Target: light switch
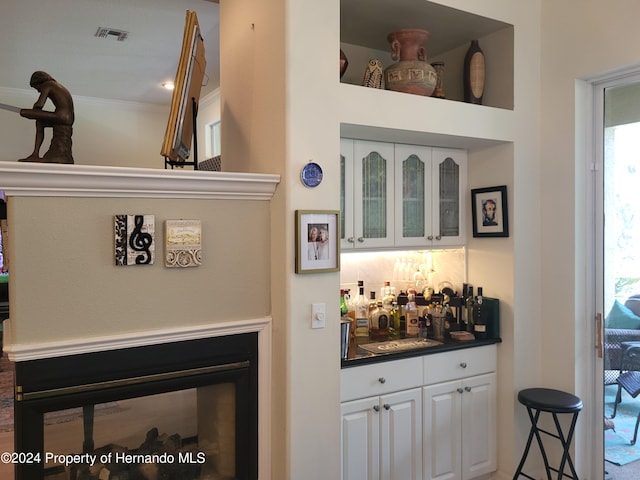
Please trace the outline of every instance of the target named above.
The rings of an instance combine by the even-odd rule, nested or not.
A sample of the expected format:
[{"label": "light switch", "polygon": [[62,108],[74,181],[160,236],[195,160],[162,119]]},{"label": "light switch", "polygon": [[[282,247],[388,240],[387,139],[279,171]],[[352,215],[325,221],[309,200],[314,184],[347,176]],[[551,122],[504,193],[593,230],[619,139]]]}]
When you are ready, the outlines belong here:
[{"label": "light switch", "polygon": [[324,303],[315,303],[311,305],[311,329],[325,328],[326,304]]}]

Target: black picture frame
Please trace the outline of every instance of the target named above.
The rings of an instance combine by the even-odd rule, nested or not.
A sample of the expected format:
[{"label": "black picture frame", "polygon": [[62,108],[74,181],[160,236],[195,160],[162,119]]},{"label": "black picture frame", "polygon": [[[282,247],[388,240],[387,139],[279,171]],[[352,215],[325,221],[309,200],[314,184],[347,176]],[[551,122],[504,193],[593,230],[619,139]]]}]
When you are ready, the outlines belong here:
[{"label": "black picture frame", "polygon": [[479,188],[471,190],[472,215],[473,223],[473,237],[509,237],[508,213],[507,190],[507,186],[496,186],[492,187]]}]

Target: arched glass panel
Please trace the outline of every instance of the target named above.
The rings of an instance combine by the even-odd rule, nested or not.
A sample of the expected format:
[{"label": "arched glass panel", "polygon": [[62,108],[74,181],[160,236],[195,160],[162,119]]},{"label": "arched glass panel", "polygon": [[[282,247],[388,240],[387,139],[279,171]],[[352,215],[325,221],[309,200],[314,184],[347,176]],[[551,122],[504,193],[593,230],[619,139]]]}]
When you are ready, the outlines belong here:
[{"label": "arched glass panel", "polygon": [[425,165],[416,154],[410,156],[402,162],[402,195],[403,237],[425,237]]},{"label": "arched glass panel", "polygon": [[362,161],[362,176],[363,182],[362,189],[363,195],[362,199],[363,215],[363,238],[385,238],[387,234],[387,160],[378,153],[374,151],[367,155]]},{"label": "arched glass panel", "polygon": [[458,236],[460,233],[460,196],[459,188],[460,184],[460,170],[459,166],[451,157],[447,157],[439,166],[439,229],[440,236]]}]

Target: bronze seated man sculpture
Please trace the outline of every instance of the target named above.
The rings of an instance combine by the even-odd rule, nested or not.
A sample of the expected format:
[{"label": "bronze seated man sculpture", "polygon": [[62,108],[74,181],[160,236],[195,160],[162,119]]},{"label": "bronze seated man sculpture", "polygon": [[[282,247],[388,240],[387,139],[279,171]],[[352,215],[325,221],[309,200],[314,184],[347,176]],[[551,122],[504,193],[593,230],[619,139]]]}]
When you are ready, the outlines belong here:
[{"label": "bronze seated man sculpture", "polygon": [[[26,118],[36,120],[36,130],[35,147],[33,153],[20,161],[73,164],[72,148],[72,127],[74,120],[74,109],[72,97],[68,90],[44,71],[36,71],[31,75],[30,86],[41,92],[32,109],[20,109],[20,115]],[[51,127],[53,132],[49,149],[41,159],[39,156],[39,152],[44,139],[44,131],[45,127]],[[54,111],[47,111],[42,109],[49,98],[55,107]]]}]

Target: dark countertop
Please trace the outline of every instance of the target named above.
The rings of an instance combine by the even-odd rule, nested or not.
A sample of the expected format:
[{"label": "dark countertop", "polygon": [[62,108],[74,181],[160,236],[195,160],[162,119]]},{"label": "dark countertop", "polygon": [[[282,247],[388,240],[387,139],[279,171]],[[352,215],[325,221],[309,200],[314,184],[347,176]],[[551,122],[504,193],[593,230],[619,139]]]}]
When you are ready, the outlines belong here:
[{"label": "dark countertop", "polygon": [[341,361],[341,368],[346,368],[381,362],[440,353],[501,343],[501,338],[464,341],[456,341],[449,339],[445,339],[441,345],[425,346],[427,347],[382,354],[374,354],[357,346],[376,342],[376,340],[366,337],[360,338],[352,338],[350,344],[347,359]]}]

